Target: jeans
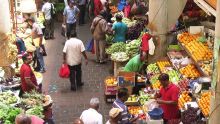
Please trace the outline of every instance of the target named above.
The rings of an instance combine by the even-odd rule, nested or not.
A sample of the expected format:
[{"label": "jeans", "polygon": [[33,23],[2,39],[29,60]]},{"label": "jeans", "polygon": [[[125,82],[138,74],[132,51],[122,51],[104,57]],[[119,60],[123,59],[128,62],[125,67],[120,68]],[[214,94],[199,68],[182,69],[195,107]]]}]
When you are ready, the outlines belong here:
[{"label": "jeans", "polygon": [[86,5],[79,5],[80,14],[79,17],[79,24],[84,24],[85,22],[85,17]]},{"label": "jeans", "polygon": [[76,33],[76,22],[72,24],[67,23],[66,25],[67,35],[66,33],[67,37],[69,34],[69,37],[71,33],[72,34]]},{"label": "jeans", "polygon": [[70,71],[70,75],[69,78],[70,76],[71,89],[75,89],[82,84],[82,75],[81,64],[77,65],[72,66],[68,65]]},{"label": "jeans", "polygon": [[105,58],[105,52],[106,42],[103,40],[94,40],[95,44],[95,51],[97,59],[97,61],[104,62],[102,61],[106,61],[104,60]]},{"label": "jeans", "polygon": [[37,52],[35,54],[37,58],[37,60],[39,63],[40,71],[46,70],[45,69],[45,65],[43,55],[41,51],[42,48],[40,47],[38,48],[37,48],[35,52]]},{"label": "jeans", "polygon": [[52,19],[48,20],[45,20],[45,36],[46,38],[50,38],[54,37],[54,20]]}]

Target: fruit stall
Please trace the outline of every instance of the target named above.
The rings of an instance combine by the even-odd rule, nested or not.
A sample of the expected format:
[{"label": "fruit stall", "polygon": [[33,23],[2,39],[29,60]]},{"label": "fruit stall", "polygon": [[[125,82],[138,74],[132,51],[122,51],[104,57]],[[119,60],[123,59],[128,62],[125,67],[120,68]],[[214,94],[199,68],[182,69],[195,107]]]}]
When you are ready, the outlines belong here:
[{"label": "fruit stall", "polygon": [[[181,120],[180,120],[183,124],[187,124],[190,122],[197,122],[202,124],[207,122],[210,113],[210,102],[211,92],[209,89],[211,80],[212,72],[213,46],[213,40],[208,37],[202,36],[203,32],[199,34],[190,34],[190,32],[186,31],[179,33],[177,37],[178,43],[173,49],[167,49],[167,56],[158,60],[154,63],[149,64],[146,69],[146,75],[138,76],[134,74],[135,78],[134,85],[130,85],[134,91],[134,87],[140,82],[143,82],[144,88],[139,89],[139,93],[135,94],[131,90],[130,96],[126,102],[125,102],[128,106],[129,112],[134,115],[138,115],[142,117],[142,120],[149,120],[148,110],[146,104],[151,101],[155,93],[162,87],[158,79],[159,75],[162,73],[166,73],[170,76],[170,81],[179,87],[181,92],[179,96],[178,103],[179,108],[181,111]],[[114,60],[126,62],[133,56],[138,53],[141,40],[140,38],[142,34],[141,32],[140,37],[129,42],[123,43],[114,43],[105,51],[111,55],[111,59]],[[123,76],[117,74],[122,70],[117,70],[115,76],[105,80],[106,91],[105,94],[107,102],[112,102],[115,100],[118,88],[120,88],[120,79],[119,77]]]}]

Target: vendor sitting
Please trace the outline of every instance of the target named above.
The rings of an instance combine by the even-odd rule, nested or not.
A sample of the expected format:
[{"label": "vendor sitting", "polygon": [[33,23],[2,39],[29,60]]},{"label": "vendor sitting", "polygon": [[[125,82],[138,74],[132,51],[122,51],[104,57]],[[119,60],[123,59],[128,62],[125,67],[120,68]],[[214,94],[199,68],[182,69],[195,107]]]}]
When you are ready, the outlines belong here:
[{"label": "vendor sitting", "polygon": [[178,97],[180,92],[178,87],[169,81],[169,75],[164,73],[160,75],[159,78],[158,78],[162,86],[159,93],[154,97],[158,98],[156,100],[158,104],[162,107],[163,111],[164,112],[163,117],[165,124],[167,124],[169,121],[179,119],[180,117],[180,112],[178,108]]},{"label": "vendor sitting", "polygon": [[144,69],[145,71],[146,65],[145,63],[147,58],[147,53],[145,52],[141,52],[141,54],[139,54],[134,57],[125,65],[124,70],[124,71],[129,72],[135,72],[144,74],[143,73]]}]

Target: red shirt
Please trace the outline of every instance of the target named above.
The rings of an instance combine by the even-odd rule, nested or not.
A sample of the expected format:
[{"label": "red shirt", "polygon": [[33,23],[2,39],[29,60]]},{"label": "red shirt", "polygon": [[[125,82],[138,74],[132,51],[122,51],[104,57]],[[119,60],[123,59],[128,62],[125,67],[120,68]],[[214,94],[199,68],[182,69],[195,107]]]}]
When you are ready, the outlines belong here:
[{"label": "red shirt", "polygon": [[25,64],[24,63],[21,67],[20,72],[21,83],[21,87],[23,92],[31,92],[29,91],[34,90],[26,84],[25,78],[30,78],[30,79],[35,86],[37,86],[37,81],[35,76],[30,66],[31,65]]},{"label": "red shirt", "polygon": [[[176,85],[172,84],[169,84],[169,86],[165,88],[161,88],[160,90],[160,94],[162,98],[162,100],[167,101],[177,101],[178,103],[178,98],[180,90],[179,89]],[[161,106],[164,112],[164,119],[168,120],[180,118],[178,105],[173,105],[161,104]]]}]

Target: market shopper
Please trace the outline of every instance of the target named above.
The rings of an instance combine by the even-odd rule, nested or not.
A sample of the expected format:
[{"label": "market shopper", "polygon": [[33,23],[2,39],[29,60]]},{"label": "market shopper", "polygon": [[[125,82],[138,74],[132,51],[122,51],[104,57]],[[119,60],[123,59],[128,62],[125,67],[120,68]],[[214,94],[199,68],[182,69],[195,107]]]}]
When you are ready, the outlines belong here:
[{"label": "market shopper", "polygon": [[94,99],[93,97],[90,101],[90,108],[87,110],[83,111],[80,117],[80,118],[84,123],[85,124],[103,124],[103,118],[101,114],[99,112],[98,114],[99,104],[100,104],[99,99],[94,97]]},{"label": "market shopper", "polygon": [[44,13],[45,23],[45,39],[53,39],[54,37],[54,20],[53,16],[54,12],[54,5],[49,1],[51,0],[45,0],[45,3],[42,8],[42,12]]},{"label": "market shopper", "polygon": [[45,41],[43,37],[43,33],[41,28],[40,27],[34,20],[35,19],[28,19],[27,22],[31,28],[32,30],[31,37],[32,35],[33,42],[36,48],[35,54],[36,58],[37,59],[33,61],[38,61],[37,64],[37,68],[39,68],[39,72],[43,73],[46,72],[44,60],[43,56],[46,55],[46,50],[44,45],[45,43]]},{"label": "market shopper", "polygon": [[66,25],[66,35],[75,34],[76,34],[76,22],[78,15],[80,12],[80,10],[78,9],[74,0],[70,0],[69,2],[69,6],[65,7],[63,14],[63,24]]},{"label": "market shopper", "polygon": [[81,25],[85,24],[85,18],[86,8],[87,0],[79,0],[79,6],[78,4],[80,12],[79,17],[79,25]]},{"label": "market shopper", "polygon": [[143,74],[146,67],[146,63],[145,65],[146,61],[147,53],[145,52],[140,52],[142,53],[135,56],[131,59],[129,61],[125,66],[124,69],[124,71],[129,72],[134,72]]},{"label": "market shopper", "polygon": [[130,115],[128,111],[128,107],[125,104],[125,100],[126,102],[129,96],[128,91],[128,89],[126,88],[120,88],[119,90],[118,88],[117,98],[113,103],[113,108],[117,108],[121,109],[122,113],[121,114],[122,116],[118,123],[123,124],[131,124],[137,120],[139,118],[137,117],[132,117],[132,115]]},{"label": "market shopper", "polygon": [[164,73],[162,73],[158,78],[162,86],[159,93],[154,96],[158,99],[156,99],[157,103],[159,103],[163,110],[164,114],[163,113],[163,117],[165,124],[167,124],[169,120],[170,121],[175,119],[179,119],[180,117],[180,112],[178,108],[178,98],[180,91],[178,87],[174,84],[169,81],[169,75]]},{"label": "market shopper", "polygon": [[126,40],[126,34],[128,29],[126,24],[123,22],[122,23],[122,18],[123,18],[121,14],[117,14],[116,16],[116,20],[117,22],[113,24],[112,30],[114,31],[114,42],[125,42]]},{"label": "market shopper", "polygon": [[102,10],[98,16],[94,18],[94,20],[93,21],[90,29],[93,36],[93,37],[95,44],[96,61],[99,63],[105,63],[105,48],[106,46],[105,37],[106,39],[105,34],[109,33],[111,31],[110,27],[109,27],[107,22],[106,19],[107,14],[106,11]]},{"label": "market shopper", "polygon": [[93,0],[94,2],[94,8],[93,12],[94,10],[94,15],[95,17],[98,16],[103,9],[103,6],[101,0]]},{"label": "market shopper", "polygon": [[118,123],[121,119],[122,115],[120,114],[122,114],[122,110],[119,108],[113,108],[109,111],[109,115],[110,119],[105,123],[108,124],[118,124]]},{"label": "market shopper", "polygon": [[71,90],[75,91],[77,87],[79,87],[83,86],[82,79],[82,72],[81,68],[82,62],[82,55],[84,56],[86,65],[88,64],[87,56],[85,52],[85,48],[83,43],[80,39],[76,38],[76,34],[67,34],[68,39],[69,38],[66,42],[63,51],[63,59],[64,63],[68,64],[70,72],[70,74]]},{"label": "market shopper", "polygon": [[30,66],[30,65],[32,61],[32,56],[28,54],[24,54],[22,57],[23,62],[24,62],[21,67],[20,70],[21,86],[21,93],[22,91],[21,95],[26,92],[31,92],[32,90],[41,91],[41,90],[40,86],[38,86],[36,78]]},{"label": "market shopper", "polygon": [[34,115],[30,115],[30,116],[24,114],[20,114],[16,116],[15,120],[15,124],[44,124],[44,121],[40,118]]}]

